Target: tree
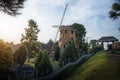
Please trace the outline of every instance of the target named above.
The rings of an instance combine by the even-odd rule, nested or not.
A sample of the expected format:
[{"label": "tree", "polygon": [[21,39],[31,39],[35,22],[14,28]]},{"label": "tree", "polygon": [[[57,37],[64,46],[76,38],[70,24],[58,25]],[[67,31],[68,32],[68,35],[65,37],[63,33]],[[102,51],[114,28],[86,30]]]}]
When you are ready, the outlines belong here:
[{"label": "tree", "polygon": [[112,4],[112,9],[109,13],[109,17],[114,19],[118,19],[116,18],[120,17],[120,0],[116,0],[118,1]]},{"label": "tree", "polygon": [[8,80],[8,74],[9,76],[11,72],[12,62],[12,52],[11,48],[6,46],[3,40],[0,40],[0,79],[3,80]]},{"label": "tree", "polygon": [[[120,0],[116,0],[118,1],[112,4],[112,9],[109,13],[109,17],[115,20],[116,18],[117,20],[120,16]],[[118,29],[120,32],[120,27]]]},{"label": "tree", "polygon": [[59,61],[60,57],[60,47],[58,45],[58,41],[55,45],[54,49],[55,53],[54,51],[54,56],[55,60]]},{"label": "tree", "polygon": [[66,64],[70,62],[75,61],[77,57],[78,56],[77,51],[75,47],[75,45],[73,41],[70,41],[69,43],[64,50],[63,53],[61,53],[60,65],[63,65],[63,61],[65,65]]},{"label": "tree", "polygon": [[83,44],[84,45],[86,33],[86,29],[85,29],[84,25],[76,23],[72,24],[73,27],[76,31],[77,44],[79,48],[79,51],[83,50],[82,49]]},{"label": "tree", "polygon": [[10,15],[14,16],[20,14],[18,11],[20,8],[23,8],[23,2],[26,0],[0,0],[0,11],[2,11]]},{"label": "tree", "polygon": [[36,60],[35,64],[36,74],[38,76],[44,76],[49,74],[53,72],[53,68],[51,64],[50,60],[48,56],[48,53],[45,51],[41,51],[37,57]]},{"label": "tree", "polygon": [[36,56],[36,52],[37,54],[39,50],[39,43],[38,45],[39,42],[37,40],[38,36],[37,36],[39,32],[38,26],[37,25],[35,21],[33,20],[29,20],[29,23],[28,28],[25,28],[25,35],[22,34],[21,42],[24,46],[25,44],[25,46],[27,50],[28,61],[30,61],[30,58],[32,58]]},{"label": "tree", "polygon": [[102,48],[98,43],[98,40],[92,40],[91,39],[90,44],[92,48],[92,53],[94,54],[99,51],[103,49]]},{"label": "tree", "polygon": [[93,49],[98,46],[98,40],[92,40],[91,39],[90,44]]},{"label": "tree", "polygon": [[14,54],[14,63],[16,64],[20,64],[18,65],[22,66],[26,60],[27,54],[27,52],[24,45],[21,45],[17,51],[16,49],[16,52]]}]

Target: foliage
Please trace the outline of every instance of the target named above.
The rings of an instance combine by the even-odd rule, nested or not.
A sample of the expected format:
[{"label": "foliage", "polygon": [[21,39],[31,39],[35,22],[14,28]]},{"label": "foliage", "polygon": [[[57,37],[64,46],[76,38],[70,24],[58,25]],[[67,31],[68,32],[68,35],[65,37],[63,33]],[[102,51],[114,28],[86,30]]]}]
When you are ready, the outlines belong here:
[{"label": "foliage", "polygon": [[24,45],[21,45],[19,49],[15,51],[17,52],[14,53],[14,63],[16,64],[20,64],[18,65],[22,66],[26,60],[27,54],[27,52]]},{"label": "foliage", "polygon": [[112,4],[112,9],[109,13],[109,17],[114,19],[118,19],[116,18],[120,17],[120,0],[116,0],[118,1]]},{"label": "foliage", "polygon": [[59,69],[60,67],[59,62],[55,60],[54,60],[52,61],[51,62],[53,67],[53,71],[55,71]]},{"label": "foliage", "polygon": [[49,74],[53,72],[53,68],[49,58],[48,55],[49,54],[45,51],[41,51],[37,57],[35,65],[36,72],[36,76],[44,76]]},{"label": "foliage", "polygon": [[14,16],[20,14],[18,11],[20,8],[23,8],[23,2],[26,0],[0,0],[0,11],[2,11],[10,15]]},{"label": "foliage", "polygon": [[54,48],[54,52],[55,50],[54,55],[55,60],[59,61],[60,57],[60,47],[58,46],[58,42],[57,42]]},{"label": "foliage", "polygon": [[61,55],[60,64],[62,67],[64,61],[64,64],[66,64],[70,62],[75,61],[75,60],[77,57],[77,51],[76,53],[77,50],[76,49],[73,41],[70,41],[66,48],[64,50],[62,54]]},{"label": "foliage", "polygon": [[84,42],[82,45],[82,49],[83,51],[87,51],[88,49],[88,43]]},{"label": "foliage", "polygon": [[3,40],[0,40],[0,79],[3,80],[7,80],[8,76],[8,74],[12,73],[11,72],[12,62],[12,52],[11,48],[6,46]]},{"label": "foliage", "polygon": [[93,49],[98,46],[98,41],[96,40],[92,40],[91,39],[90,44]]},{"label": "foliage", "polygon": [[38,27],[35,21],[33,20],[29,20],[29,23],[28,28],[25,28],[25,35],[22,34],[21,43],[24,44],[27,50],[28,61],[30,60],[28,59],[35,57],[36,56],[36,52],[37,54],[39,50],[39,43],[38,45],[39,42],[37,40],[38,36],[36,35],[40,32],[39,31]]},{"label": "foliage", "polygon": [[92,53],[94,54],[101,50],[103,50],[101,46],[99,45],[97,40],[92,40],[91,39],[90,44],[92,48]]},{"label": "foliage", "polygon": [[98,46],[94,48],[92,53],[94,54],[100,51],[101,50],[102,50],[104,49],[100,46]]},{"label": "foliage", "polygon": [[77,44],[80,44],[78,45],[79,47],[79,52],[81,50],[84,42],[85,42],[86,30],[84,26],[84,25],[76,23],[72,24],[73,27],[76,31]]}]

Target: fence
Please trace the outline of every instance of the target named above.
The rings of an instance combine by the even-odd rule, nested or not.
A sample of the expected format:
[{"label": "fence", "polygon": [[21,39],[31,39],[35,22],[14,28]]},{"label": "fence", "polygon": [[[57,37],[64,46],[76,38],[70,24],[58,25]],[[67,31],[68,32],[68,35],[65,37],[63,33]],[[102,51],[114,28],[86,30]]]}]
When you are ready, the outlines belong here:
[{"label": "fence", "polygon": [[81,56],[80,57],[77,61],[73,62],[71,62],[63,66],[63,67],[49,75],[42,77],[37,78],[34,80],[51,80],[55,78],[56,77],[67,68],[73,66],[77,65],[80,61],[82,61],[83,58],[88,58],[92,55],[90,54],[85,54]]}]

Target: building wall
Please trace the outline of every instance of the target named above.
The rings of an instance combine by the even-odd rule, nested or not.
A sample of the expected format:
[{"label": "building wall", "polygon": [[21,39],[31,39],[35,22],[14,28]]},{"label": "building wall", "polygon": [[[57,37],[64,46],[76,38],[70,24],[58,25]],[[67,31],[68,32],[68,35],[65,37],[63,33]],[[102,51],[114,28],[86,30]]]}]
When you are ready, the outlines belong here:
[{"label": "building wall", "polygon": [[65,48],[70,40],[74,40],[75,41],[76,40],[76,36],[75,31],[71,26],[63,26],[61,27],[60,28],[60,33],[59,46],[61,48]]},{"label": "building wall", "polygon": [[116,42],[114,45],[115,49],[120,50],[120,42]]}]

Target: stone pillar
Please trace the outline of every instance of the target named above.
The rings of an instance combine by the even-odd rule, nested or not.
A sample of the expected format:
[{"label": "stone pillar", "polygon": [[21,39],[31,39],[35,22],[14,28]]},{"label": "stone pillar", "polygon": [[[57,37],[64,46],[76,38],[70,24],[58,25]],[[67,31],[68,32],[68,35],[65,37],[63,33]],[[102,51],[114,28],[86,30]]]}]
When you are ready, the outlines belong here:
[{"label": "stone pillar", "polygon": [[101,45],[101,46],[103,49],[104,51],[104,42],[102,40]]},{"label": "stone pillar", "polygon": [[114,40],[112,43],[112,49],[114,49]]}]

